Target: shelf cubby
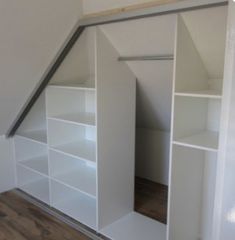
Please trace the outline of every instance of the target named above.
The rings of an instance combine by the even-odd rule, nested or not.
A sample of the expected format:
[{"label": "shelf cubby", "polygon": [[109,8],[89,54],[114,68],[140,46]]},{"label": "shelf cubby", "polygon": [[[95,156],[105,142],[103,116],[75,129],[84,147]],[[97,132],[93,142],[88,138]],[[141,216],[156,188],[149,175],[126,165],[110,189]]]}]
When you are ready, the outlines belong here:
[{"label": "shelf cubby", "polygon": [[218,151],[218,145],[220,122],[220,117],[221,101],[217,99],[195,98],[189,98],[185,96],[176,96],[175,99],[174,129],[173,143],[175,144],[193,148],[211,151]]},{"label": "shelf cubby", "polygon": [[171,228],[169,233],[170,239],[174,236],[181,240],[185,235],[187,240],[191,236],[195,236],[194,238],[204,231],[210,231],[212,226],[215,194],[215,179],[217,163],[217,153],[180,146],[174,145],[173,150],[174,161],[172,163],[172,167],[174,170],[171,181],[171,192],[172,196],[171,203],[171,208],[169,220],[170,227],[173,223],[178,230],[176,234],[173,227]]},{"label": "shelf cubby", "polygon": [[45,92],[43,92],[30,111],[17,131],[17,135],[31,140],[42,144],[47,144],[47,138],[46,111],[46,107]]},{"label": "shelf cubby", "polygon": [[56,72],[50,82],[50,84],[55,85],[59,85],[61,86],[66,85],[67,90],[72,88],[93,89],[96,87],[95,76],[96,76],[95,69],[96,55],[95,57],[96,49],[95,51],[96,45],[96,32],[94,28],[90,28],[83,32],[83,33],[79,39],[74,45],[71,50],[66,57],[60,67]]},{"label": "shelf cubby", "polygon": [[97,229],[96,222],[96,199],[89,196],[81,192],[68,187],[54,180],[51,180],[51,190],[52,202],[52,206],[65,214],[86,225],[92,228],[93,229]]},{"label": "shelf cubby", "polygon": [[26,167],[38,172],[42,174],[48,175],[48,157],[47,146],[43,144],[39,143],[35,141],[31,141],[31,139],[22,137],[20,136],[16,136],[14,140],[15,150],[16,161],[22,165],[26,166]]},{"label": "shelf cubby", "polygon": [[48,121],[49,144],[50,148],[63,153],[85,160],[93,162],[96,162],[96,128],[85,126],[78,126],[50,119]]},{"label": "shelf cubby", "polygon": [[[55,88],[54,86],[50,86],[47,90],[47,114],[48,118],[53,119],[64,121],[71,123],[83,125],[94,126],[96,125],[96,120],[95,116],[96,108],[96,95],[95,91],[91,91],[84,89],[60,87],[61,88]],[[80,104],[74,104],[78,102]]]},{"label": "shelf cubby", "polygon": [[51,150],[49,154],[50,158],[51,177],[69,186],[94,197],[96,197],[96,164],[90,163],[86,161],[81,160]]},{"label": "shelf cubby", "polygon": [[39,174],[19,164],[17,164],[17,172],[18,188],[38,199],[45,203],[50,204],[49,193],[49,182],[48,178],[41,174]]}]

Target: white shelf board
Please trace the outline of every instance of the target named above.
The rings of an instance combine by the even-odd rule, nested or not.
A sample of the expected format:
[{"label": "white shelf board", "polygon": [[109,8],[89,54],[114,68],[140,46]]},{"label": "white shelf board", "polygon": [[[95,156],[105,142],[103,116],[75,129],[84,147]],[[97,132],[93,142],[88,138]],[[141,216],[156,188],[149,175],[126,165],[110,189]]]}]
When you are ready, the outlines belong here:
[{"label": "white shelf board", "polygon": [[73,157],[76,157],[83,160],[87,160],[89,161],[96,162],[96,144],[94,141],[86,140],[82,140],[84,141],[80,141],[72,142],[70,143],[57,146],[52,146],[51,149],[55,151],[63,153],[69,155]]},{"label": "white shelf board", "polygon": [[45,203],[49,204],[50,203],[49,196],[49,182],[47,178],[43,179],[26,184],[19,186],[19,190],[20,189],[25,192],[40,200]]},{"label": "white shelf board", "polygon": [[42,174],[46,175],[50,174],[48,172],[48,157],[46,156],[39,156],[41,157],[36,157],[31,159],[25,160],[18,162],[20,164],[37,172]]},{"label": "white shelf board", "polygon": [[60,201],[57,202],[52,204],[54,208],[55,208],[59,210],[65,214],[84,224],[93,229],[96,229],[96,199],[89,197],[86,195],[79,194],[76,198],[74,195],[71,199],[69,195],[66,200]]},{"label": "white shelf board", "polygon": [[95,89],[95,87],[85,83],[81,84],[71,83],[60,83],[56,84],[51,84],[47,87],[53,87],[67,89],[83,90],[94,91]]},{"label": "white shelf board", "polygon": [[42,129],[40,130],[36,130],[28,131],[17,133],[18,136],[26,138],[31,140],[37,142],[45,144],[47,143],[47,133],[46,129]]},{"label": "white shelf board", "polygon": [[176,92],[175,95],[176,96],[193,97],[202,98],[222,99],[222,95],[220,91],[214,90],[202,90],[200,91],[188,91]]},{"label": "white shelf board", "polygon": [[92,197],[96,197],[96,168],[90,167],[81,167],[76,169],[75,169],[72,171],[67,172],[62,174],[58,174],[52,177],[54,178],[54,179],[59,181],[64,184],[65,184],[69,187],[75,188],[76,189],[82,192],[91,196]]},{"label": "white shelf board", "polygon": [[72,123],[80,125],[89,126],[94,126],[96,125],[95,114],[96,113],[72,113],[68,114],[65,114],[52,117],[47,118],[49,119],[56,120],[65,122]]},{"label": "white shelf board", "polygon": [[173,142],[174,144],[182,146],[194,148],[204,150],[211,151],[215,151],[215,153],[218,149],[218,133],[216,132],[210,131],[206,131],[188,137],[177,139],[174,141]]},{"label": "white shelf board", "polygon": [[113,240],[144,240],[142,239],[151,240],[166,240],[166,235],[167,229],[166,225],[163,224],[142,215],[135,212],[133,212],[101,230],[101,233],[110,238]]}]

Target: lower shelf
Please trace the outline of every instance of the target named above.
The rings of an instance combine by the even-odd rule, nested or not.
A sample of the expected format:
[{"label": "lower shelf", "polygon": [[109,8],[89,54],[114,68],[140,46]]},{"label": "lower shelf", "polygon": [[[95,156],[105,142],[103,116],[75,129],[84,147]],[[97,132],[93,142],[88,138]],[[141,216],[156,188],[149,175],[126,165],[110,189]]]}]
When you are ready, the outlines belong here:
[{"label": "lower shelf", "polygon": [[60,211],[74,219],[93,229],[97,229],[96,222],[96,198],[94,198],[87,196],[87,195],[75,190],[55,181],[51,181],[51,186],[52,206],[56,209]]},{"label": "lower shelf", "polygon": [[29,194],[47,204],[49,204],[50,200],[49,199],[49,182],[48,178],[27,169],[22,166],[18,165],[17,168],[18,188]]},{"label": "lower shelf", "polygon": [[110,238],[113,240],[141,240],[145,239],[150,240],[165,240],[166,238],[166,233],[167,229],[166,225],[163,224],[153,220],[135,212],[133,212],[124,217],[110,225],[102,229],[101,233]]},{"label": "lower shelf", "polygon": [[217,132],[209,131],[205,131],[188,137],[177,139],[173,142],[173,143],[177,145],[189,147],[204,150],[213,151],[217,151],[218,149],[218,134]]}]

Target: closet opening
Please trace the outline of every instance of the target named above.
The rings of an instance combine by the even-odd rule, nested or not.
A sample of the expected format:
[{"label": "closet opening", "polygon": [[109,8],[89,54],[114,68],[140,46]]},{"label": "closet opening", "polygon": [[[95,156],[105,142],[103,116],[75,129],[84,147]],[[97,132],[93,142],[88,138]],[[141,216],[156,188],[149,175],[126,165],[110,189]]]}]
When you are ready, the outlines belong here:
[{"label": "closet opening", "polygon": [[135,211],[140,214],[148,217],[164,224],[168,223],[167,222],[168,188],[169,166],[170,139],[173,77],[175,40],[177,16],[174,14],[119,23],[102,26],[104,32],[118,51],[120,55],[118,61],[126,63],[132,71],[136,78],[136,124],[135,155]]}]

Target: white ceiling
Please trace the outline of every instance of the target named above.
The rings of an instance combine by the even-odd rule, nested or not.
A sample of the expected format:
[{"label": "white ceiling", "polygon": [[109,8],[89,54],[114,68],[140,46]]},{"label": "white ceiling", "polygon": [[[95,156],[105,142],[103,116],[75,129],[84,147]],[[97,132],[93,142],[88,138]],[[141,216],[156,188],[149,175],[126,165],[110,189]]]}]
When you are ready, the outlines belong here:
[{"label": "white ceiling", "polygon": [[210,78],[222,78],[223,74],[226,37],[227,10],[227,6],[222,7],[218,7],[200,10],[194,11],[185,12],[181,14],[188,29],[190,33],[196,47],[206,68]]}]

